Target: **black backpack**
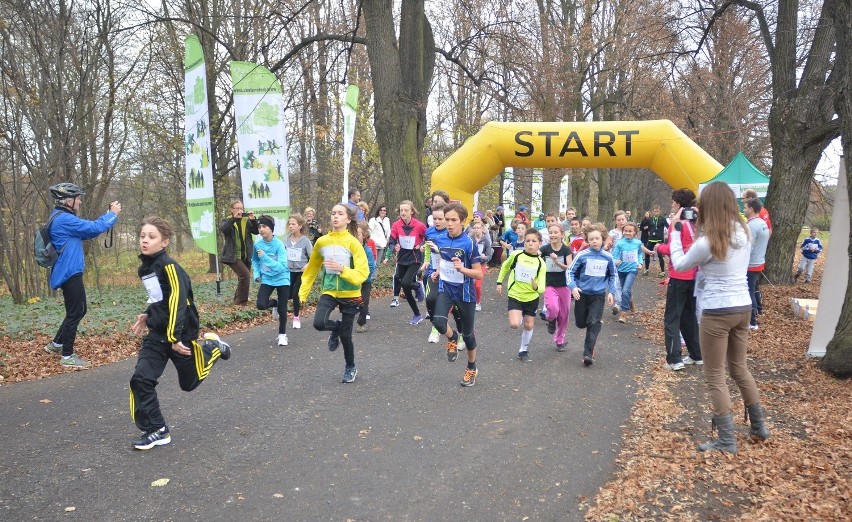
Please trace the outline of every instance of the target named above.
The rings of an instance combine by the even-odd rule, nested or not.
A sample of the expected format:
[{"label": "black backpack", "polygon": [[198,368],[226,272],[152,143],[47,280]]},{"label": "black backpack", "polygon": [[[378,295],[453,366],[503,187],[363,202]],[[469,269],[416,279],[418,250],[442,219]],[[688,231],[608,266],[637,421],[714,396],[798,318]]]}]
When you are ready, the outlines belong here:
[{"label": "black backpack", "polygon": [[42,267],[47,268],[52,268],[55,264],[61,252],[57,252],[50,239],[50,227],[53,221],[59,214],[58,212],[51,216],[47,223],[43,225],[36,231],[34,239],[34,256],[37,264]]}]

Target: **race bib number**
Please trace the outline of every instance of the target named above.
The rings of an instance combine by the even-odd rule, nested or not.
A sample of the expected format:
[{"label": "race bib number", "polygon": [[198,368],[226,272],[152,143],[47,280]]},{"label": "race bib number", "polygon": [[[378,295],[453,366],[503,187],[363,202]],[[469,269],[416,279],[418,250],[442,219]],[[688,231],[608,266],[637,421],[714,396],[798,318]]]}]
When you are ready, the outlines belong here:
[{"label": "race bib number", "polygon": [[547,272],[560,272],[565,271],[557,265],[552,258],[548,255],[545,259],[546,269]]},{"label": "race bib number", "polygon": [[459,284],[464,282],[464,274],[457,270],[454,265],[453,262],[445,259],[440,259],[440,278],[446,282]]},{"label": "race bib number", "polygon": [[433,270],[438,270],[441,259],[440,253],[432,251],[431,250],[430,257],[430,265]]},{"label": "race bib number", "polygon": [[632,251],[626,251],[622,253],[622,261],[625,263],[638,263],[638,252],[634,250]]},{"label": "race bib number", "polygon": [[535,275],[535,271],[530,267],[516,266],[514,272],[515,281],[527,283],[531,282]]},{"label": "race bib number", "polygon": [[287,257],[288,261],[295,262],[301,262],[303,259],[303,251],[301,248],[295,249],[297,248],[291,248],[287,250]]},{"label": "race bib number", "polygon": [[606,274],[607,262],[602,260],[590,260],[586,262],[585,269],[584,273],[588,276],[595,277],[604,277]]},{"label": "race bib number", "polygon": [[142,277],[142,281],[145,289],[148,295],[147,303],[150,304],[162,301],[163,297],[162,289],[157,278],[156,274],[152,273]]},{"label": "race bib number", "polygon": [[[321,254],[324,260],[335,260],[344,267],[349,267],[351,262],[351,252],[347,249],[333,245],[332,246],[322,247]],[[342,272],[326,268],[326,272],[332,274],[339,274]]]},{"label": "race bib number", "polygon": [[412,250],[415,248],[416,240],[416,236],[402,236],[399,240],[400,247],[403,249]]}]

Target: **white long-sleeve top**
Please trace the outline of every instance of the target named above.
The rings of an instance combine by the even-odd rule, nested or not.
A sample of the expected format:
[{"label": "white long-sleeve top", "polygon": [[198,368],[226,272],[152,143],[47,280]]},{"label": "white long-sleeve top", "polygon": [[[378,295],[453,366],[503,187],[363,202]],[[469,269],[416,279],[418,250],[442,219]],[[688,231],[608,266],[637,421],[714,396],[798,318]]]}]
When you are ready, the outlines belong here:
[{"label": "white long-sleeve top", "polygon": [[681,242],[681,232],[671,229],[671,261],[677,271],[685,271],[698,265],[703,276],[703,288],[699,289],[699,306],[705,313],[730,309],[737,309],[751,305],[746,273],[748,268],[751,248],[751,239],[741,223],[736,223],[733,243],[728,251],[727,259],[719,260],[713,257],[706,237],[702,236],[694,242],[688,252],[684,254]]}]

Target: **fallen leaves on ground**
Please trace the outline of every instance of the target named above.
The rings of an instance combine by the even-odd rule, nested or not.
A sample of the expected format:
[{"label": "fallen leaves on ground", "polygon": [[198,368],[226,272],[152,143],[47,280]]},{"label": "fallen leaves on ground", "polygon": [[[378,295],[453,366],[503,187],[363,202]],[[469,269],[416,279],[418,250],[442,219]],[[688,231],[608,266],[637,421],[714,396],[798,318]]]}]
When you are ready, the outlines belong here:
[{"label": "fallen leaves on ground", "polygon": [[660,347],[661,356],[648,362],[651,379],[639,393],[617,462],[616,476],[600,490],[585,515],[589,520],[827,520],[847,520],[852,512],[852,387],[849,382],[836,379],[817,368],[817,361],[805,358],[813,323],[792,316],[790,297],[818,298],[819,283],[775,286],[762,282],[764,314],[760,316],[760,330],[750,335],[749,366],[756,380],[772,438],[759,444],[748,439],[748,425],[743,417],[742,400],[734,383],[728,379],[732,397],[739,455],[697,452],[697,445],[710,439],[710,402],[704,386],[701,370],[692,366],[681,372],[664,370],[662,323],[664,293],[656,309],[638,315],[646,333],[641,336]]}]

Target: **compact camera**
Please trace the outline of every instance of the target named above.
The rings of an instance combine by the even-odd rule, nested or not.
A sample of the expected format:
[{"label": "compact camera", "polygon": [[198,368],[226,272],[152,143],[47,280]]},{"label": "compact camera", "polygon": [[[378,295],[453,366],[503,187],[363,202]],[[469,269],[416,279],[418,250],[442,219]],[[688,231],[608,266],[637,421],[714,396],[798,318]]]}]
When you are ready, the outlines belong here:
[{"label": "compact camera", "polygon": [[693,222],[697,220],[697,210],[693,207],[684,207],[681,214],[681,218],[689,221],[693,221]]}]

